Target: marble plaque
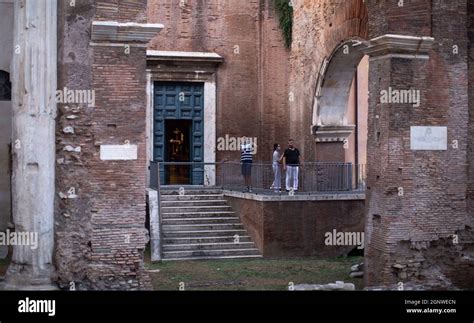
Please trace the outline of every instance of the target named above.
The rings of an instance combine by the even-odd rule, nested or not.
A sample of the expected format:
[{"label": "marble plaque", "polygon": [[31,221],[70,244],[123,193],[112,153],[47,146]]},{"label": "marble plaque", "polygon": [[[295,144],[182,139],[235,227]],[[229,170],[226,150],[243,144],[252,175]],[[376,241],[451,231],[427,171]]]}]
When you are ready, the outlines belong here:
[{"label": "marble plaque", "polygon": [[447,150],[447,127],[433,126],[412,126],[411,129],[411,150]]},{"label": "marble plaque", "polygon": [[100,145],[100,160],[137,160],[138,158],[137,149],[137,145]]}]

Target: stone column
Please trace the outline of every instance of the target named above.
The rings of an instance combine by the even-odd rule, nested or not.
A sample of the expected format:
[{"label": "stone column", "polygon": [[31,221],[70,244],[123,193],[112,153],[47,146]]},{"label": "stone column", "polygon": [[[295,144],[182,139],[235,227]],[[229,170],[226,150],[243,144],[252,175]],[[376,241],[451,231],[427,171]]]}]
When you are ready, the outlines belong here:
[{"label": "stone column", "polygon": [[6,289],[51,289],[54,270],[52,262],[54,239],[53,225],[54,221],[55,173],[55,131],[57,72],[57,0],[24,0],[15,2],[14,49],[12,68],[12,90],[13,124],[12,140],[13,168],[12,188],[13,198],[13,216],[16,232],[28,233],[32,237],[37,234],[37,248],[31,245],[14,246],[12,262],[6,274]]}]

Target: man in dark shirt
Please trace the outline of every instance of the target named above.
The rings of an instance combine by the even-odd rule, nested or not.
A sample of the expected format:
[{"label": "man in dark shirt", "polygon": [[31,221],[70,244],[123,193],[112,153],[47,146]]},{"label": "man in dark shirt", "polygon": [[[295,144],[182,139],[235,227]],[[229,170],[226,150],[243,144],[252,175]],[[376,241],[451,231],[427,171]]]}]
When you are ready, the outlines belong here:
[{"label": "man in dark shirt", "polygon": [[288,192],[293,189],[295,192],[298,191],[298,181],[300,161],[300,153],[298,149],[294,147],[294,140],[290,139],[288,143],[288,147],[285,151],[283,157],[283,165],[286,172],[286,189]]}]

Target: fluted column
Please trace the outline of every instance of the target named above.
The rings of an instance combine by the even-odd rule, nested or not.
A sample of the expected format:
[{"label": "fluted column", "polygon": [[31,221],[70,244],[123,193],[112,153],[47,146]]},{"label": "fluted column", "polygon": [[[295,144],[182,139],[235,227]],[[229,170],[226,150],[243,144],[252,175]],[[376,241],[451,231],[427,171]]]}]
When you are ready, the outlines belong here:
[{"label": "fluted column", "polygon": [[12,180],[13,202],[13,215],[16,232],[37,234],[38,242],[36,250],[32,245],[14,246],[12,262],[6,274],[6,289],[48,289],[52,287],[54,268],[52,262],[54,239],[55,153],[55,135],[57,68],[57,0],[22,0],[15,2],[14,50],[12,66],[13,144],[13,171]]}]

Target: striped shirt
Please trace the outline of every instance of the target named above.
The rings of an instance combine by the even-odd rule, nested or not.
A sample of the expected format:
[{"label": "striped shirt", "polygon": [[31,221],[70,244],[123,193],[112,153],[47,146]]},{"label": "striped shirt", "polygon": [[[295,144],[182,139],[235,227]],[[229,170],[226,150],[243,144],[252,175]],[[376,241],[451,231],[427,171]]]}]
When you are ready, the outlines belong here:
[{"label": "striped shirt", "polygon": [[241,147],[241,162],[244,163],[252,163],[253,157],[253,153],[252,155],[253,149],[253,148],[251,144],[249,143],[247,144],[243,144]]}]

